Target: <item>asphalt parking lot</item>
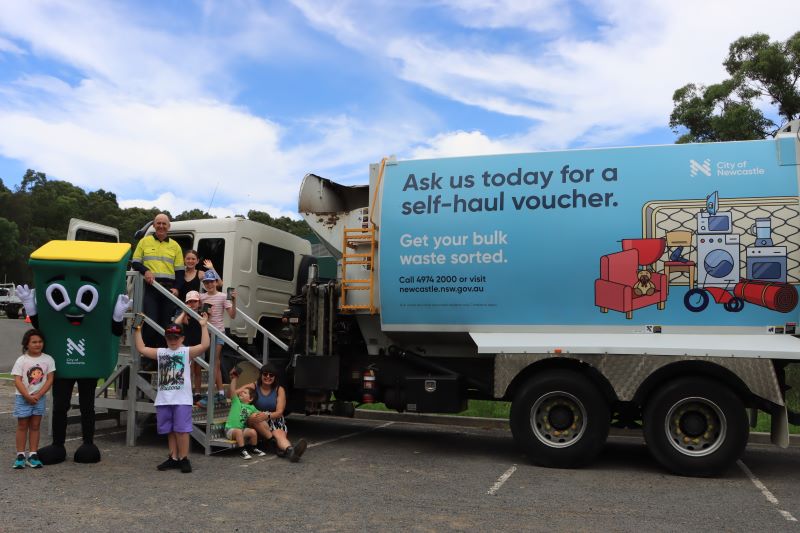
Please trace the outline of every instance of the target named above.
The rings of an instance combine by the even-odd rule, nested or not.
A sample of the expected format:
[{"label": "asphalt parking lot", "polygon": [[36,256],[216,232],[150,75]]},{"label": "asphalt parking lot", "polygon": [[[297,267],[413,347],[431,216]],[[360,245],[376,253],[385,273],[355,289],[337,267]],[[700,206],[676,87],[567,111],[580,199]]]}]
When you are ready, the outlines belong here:
[{"label": "asphalt parking lot", "polygon": [[[0,446],[7,465],[0,464],[0,532],[36,529],[48,531],[136,531],[153,528],[180,531],[240,530],[319,531],[411,530],[416,531],[470,530],[525,531],[638,531],[733,530],[798,531],[800,514],[800,449],[750,444],[740,462],[719,479],[697,479],[672,476],[657,467],[638,436],[612,437],[597,461],[585,470],[542,469],[531,465],[515,448],[508,429],[431,425],[402,421],[293,416],[288,419],[291,438],[305,437],[311,445],[300,463],[293,464],[273,456],[244,461],[231,451],[206,457],[196,445],[191,456],[194,473],[158,472],[154,467],[166,457],[166,442],[152,428],[144,430],[135,447],[126,447],[124,429],[111,420],[99,422],[97,441],[104,456],[100,464],[82,466],[69,461],[37,470],[12,471],[15,420],[11,415],[13,384],[0,380]],[[78,424],[69,426],[68,452],[74,451],[80,441]]]}]

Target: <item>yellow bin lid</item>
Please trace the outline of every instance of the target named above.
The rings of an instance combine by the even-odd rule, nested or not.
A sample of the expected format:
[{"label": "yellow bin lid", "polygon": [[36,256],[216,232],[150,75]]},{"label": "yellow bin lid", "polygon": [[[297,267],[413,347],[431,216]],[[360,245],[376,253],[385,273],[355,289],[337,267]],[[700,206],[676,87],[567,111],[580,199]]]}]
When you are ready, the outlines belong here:
[{"label": "yellow bin lid", "polygon": [[45,244],[33,252],[30,257],[34,260],[57,261],[71,261],[115,263],[123,259],[130,248],[130,243],[112,243],[84,241],[54,240]]}]

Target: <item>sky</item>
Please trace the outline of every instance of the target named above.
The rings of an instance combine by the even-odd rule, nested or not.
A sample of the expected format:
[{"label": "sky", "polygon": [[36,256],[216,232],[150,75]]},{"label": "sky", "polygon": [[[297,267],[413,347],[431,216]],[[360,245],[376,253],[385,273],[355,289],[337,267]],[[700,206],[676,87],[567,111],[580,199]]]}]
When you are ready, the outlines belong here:
[{"label": "sky", "polygon": [[749,0],[293,0],[272,1],[228,0],[0,0],[0,179],[13,188],[28,167],[92,191],[100,188],[116,193],[121,206],[159,207],[175,214],[196,207],[221,217],[257,210],[297,218],[297,192],[303,176],[310,172],[350,186],[368,182],[368,166],[391,154],[403,159],[671,143],[677,138],[668,126],[674,90],[688,83],[712,84],[726,78],[722,63],[731,41],[760,31],[782,41],[800,29],[800,1],[782,0],[760,3]]}]

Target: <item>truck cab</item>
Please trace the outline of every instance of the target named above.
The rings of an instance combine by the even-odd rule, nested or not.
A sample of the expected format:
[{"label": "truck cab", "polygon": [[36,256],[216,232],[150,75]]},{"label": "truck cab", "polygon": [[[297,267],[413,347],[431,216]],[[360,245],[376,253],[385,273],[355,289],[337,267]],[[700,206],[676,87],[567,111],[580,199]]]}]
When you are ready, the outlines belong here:
[{"label": "truck cab", "polygon": [[115,228],[108,226],[75,218],[71,218],[69,222],[67,236],[67,240],[84,241],[107,242],[115,243],[119,242],[119,230]]},{"label": "truck cab", "polygon": [[[203,260],[211,260],[215,269],[222,278],[225,288],[231,287],[236,289],[238,295],[237,308],[273,333],[278,330],[281,316],[290,298],[305,284],[308,268],[314,261],[311,244],[308,240],[261,223],[239,217],[222,219],[206,219],[171,222],[169,237],[177,241],[184,252],[196,249],[199,259],[198,268],[202,269]],[[251,344],[256,338],[256,329],[239,317],[232,320],[226,315],[226,326],[234,336]],[[146,234],[153,234],[153,229],[149,228]]]}]

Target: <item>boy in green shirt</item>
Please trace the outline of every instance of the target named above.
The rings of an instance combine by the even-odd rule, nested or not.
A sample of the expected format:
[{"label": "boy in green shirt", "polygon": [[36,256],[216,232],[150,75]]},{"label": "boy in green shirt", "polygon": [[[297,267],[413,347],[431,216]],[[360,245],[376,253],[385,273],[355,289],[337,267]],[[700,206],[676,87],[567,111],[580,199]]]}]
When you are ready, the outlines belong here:
[{"label": "boy in green shirt", "polygon": [[[252,391],[246,386],[237,389],[238,373],[235,367],[230,372],[231,381],[229,390],[232,396],[232,401],[229,414],[225,424],[226,438],[230,440],[234,440],[241,449],[240,456],[247,461],[254,455],[261,457],[267,454],[256,447],[258,435],[254,429],[247,427],[247,419],[253,414],[258,413],[258,409],[252,405]],[[245,439],[250,444],[245,448]]]}]

